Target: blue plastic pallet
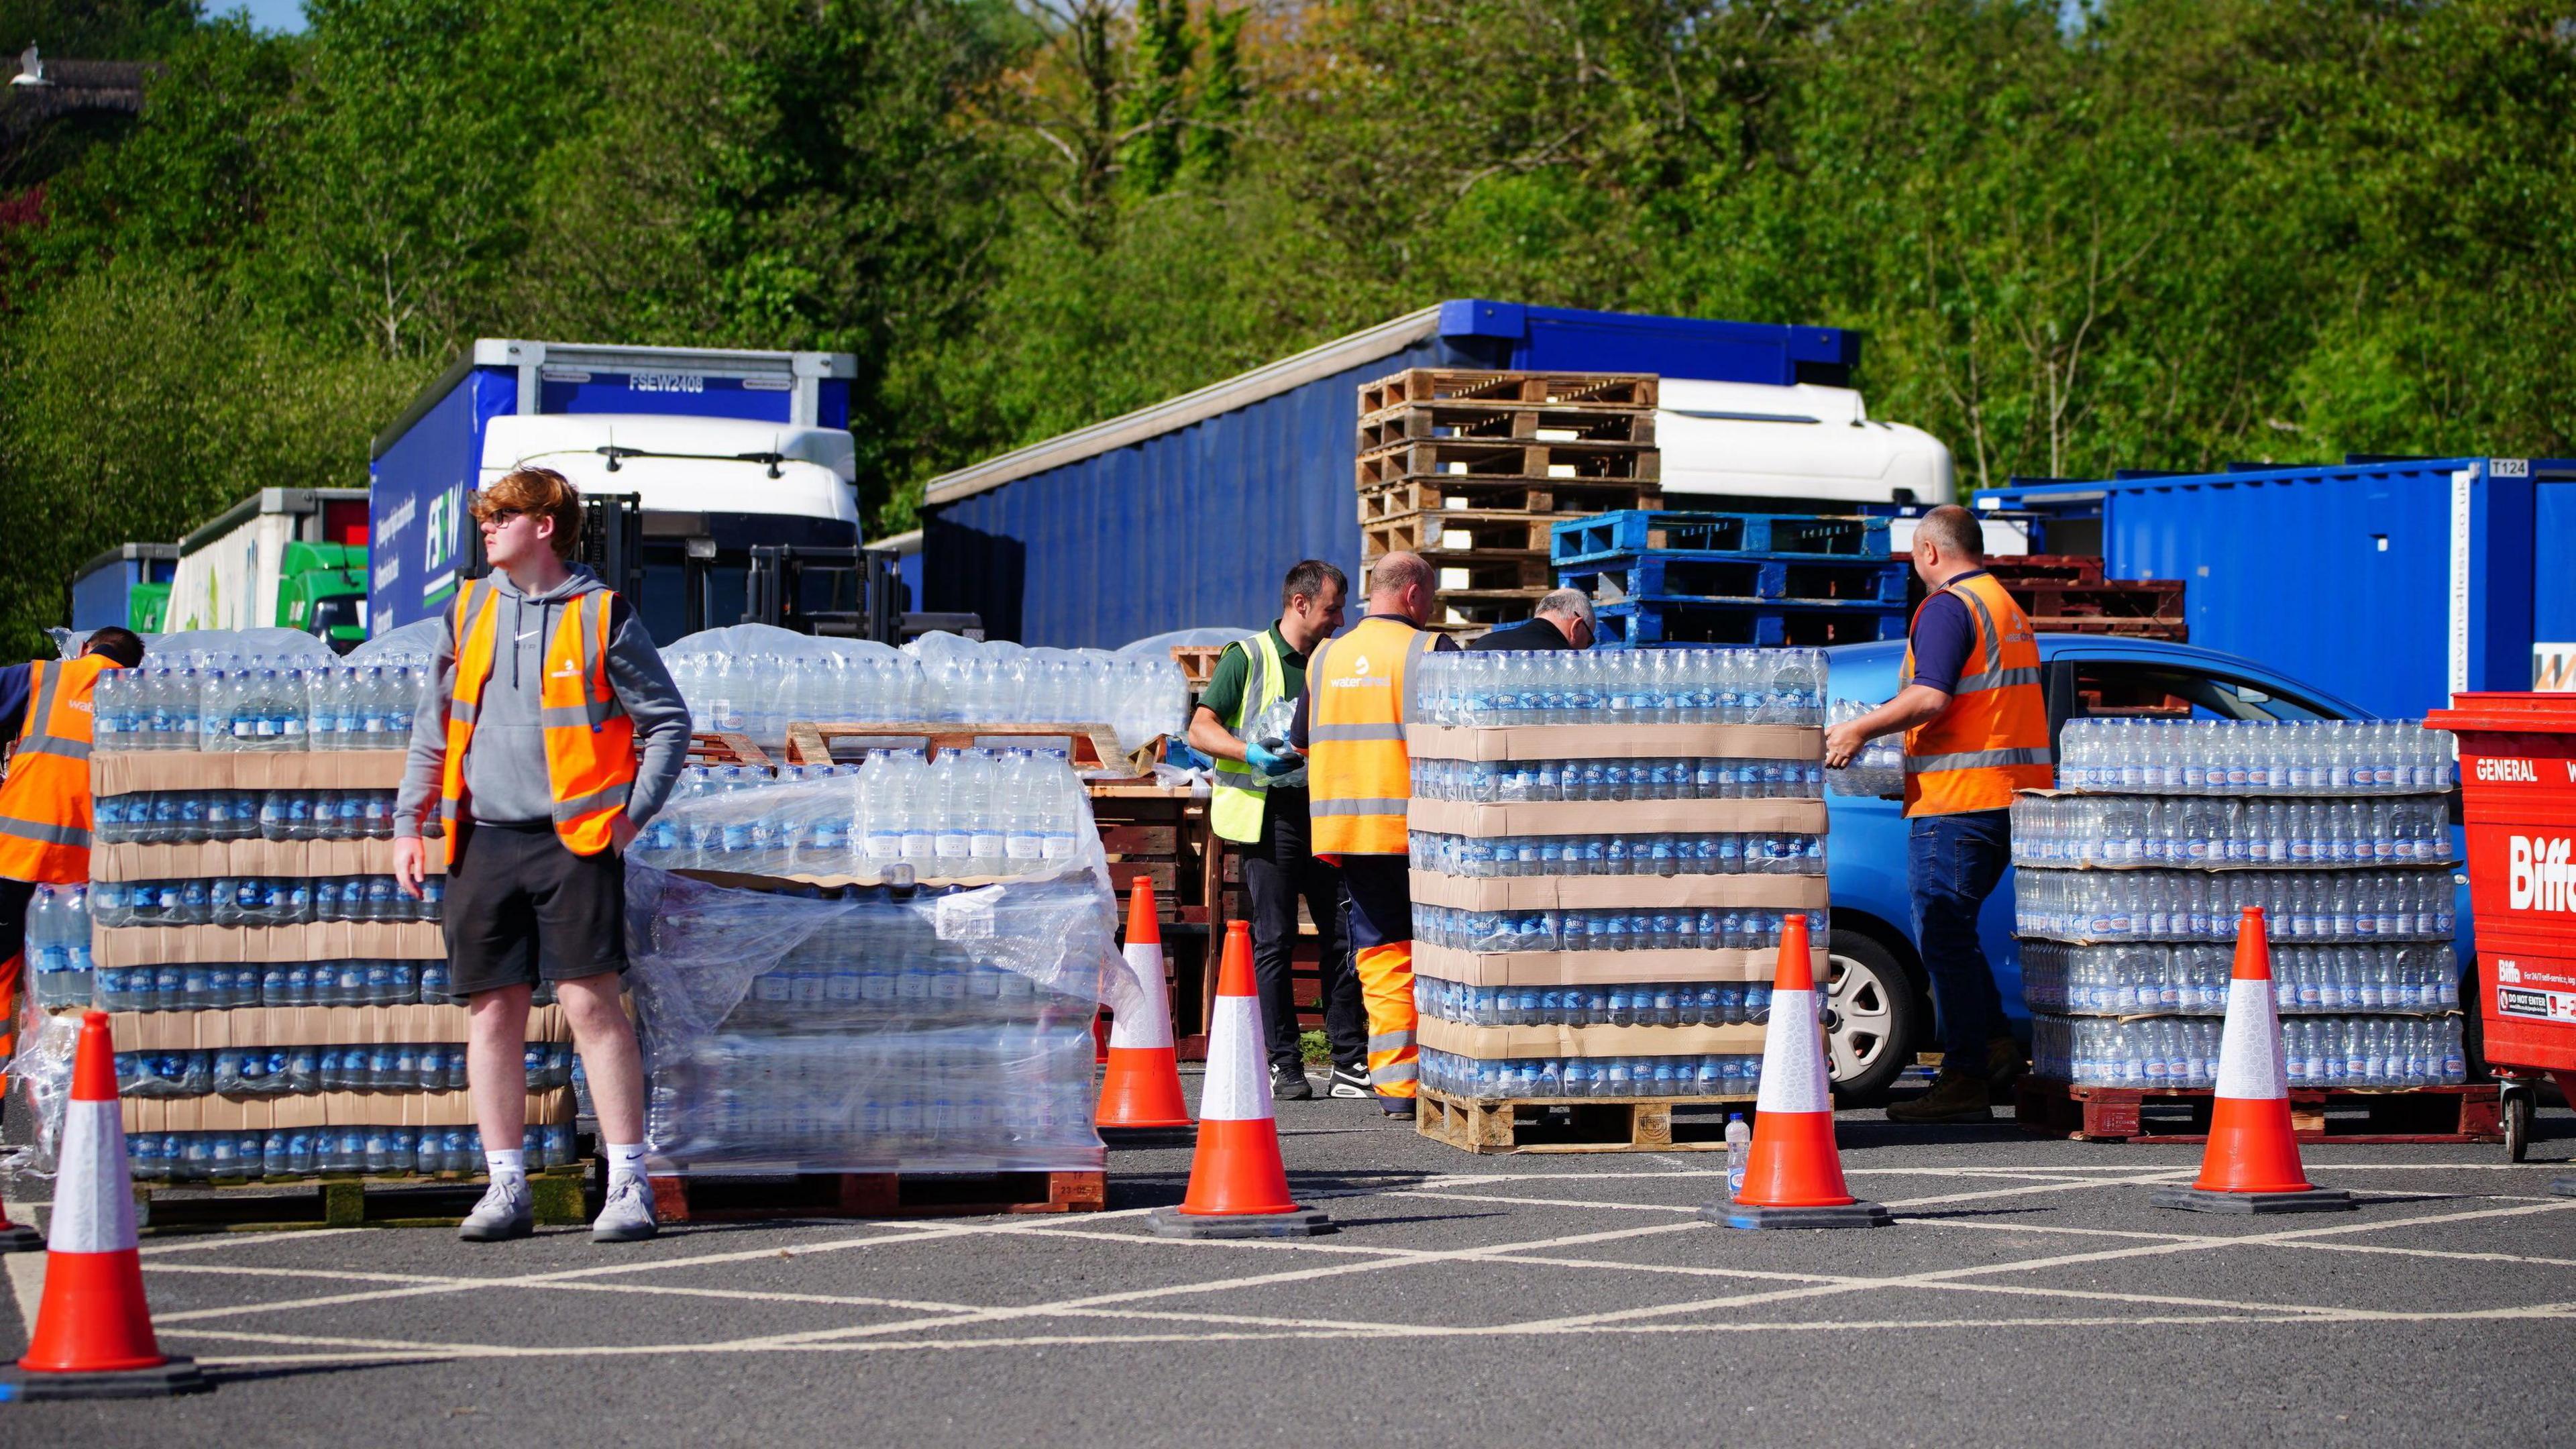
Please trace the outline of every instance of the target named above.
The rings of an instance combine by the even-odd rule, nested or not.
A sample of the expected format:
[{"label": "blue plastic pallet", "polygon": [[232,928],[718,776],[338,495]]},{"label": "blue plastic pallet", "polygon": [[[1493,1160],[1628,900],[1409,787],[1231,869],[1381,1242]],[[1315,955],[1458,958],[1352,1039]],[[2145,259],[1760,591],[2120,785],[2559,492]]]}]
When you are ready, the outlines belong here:
[{"label": "blue plastic pallet", "polygon": [[1735,553],[1780,558],[1884,559],[1889,557],[1889,520],[1882,517],[1711,513],[1629,509],[1556,524],[1552,530],[1551,561],[1561,567],[1616,555],[1656,551]]},{"label": "blue plastic pallet", "polygon": [[1824,603],[1648,599],[1601,606],[1597,611],[1597,647],[1617,649],[1687,644],[1709,644],[1748,647],[1811,647],[1904,638],[1907,620],[1903,607]]},{"label": "blue plastic pallet", "polygon": [[1889,560],[1767,559],[1707,552],[1650,552],[1613,555],[1556,570],[1558,586],[1579,588],[1601,602],[1651,598],[1903,605],[1907,599],[1909,564]]}]

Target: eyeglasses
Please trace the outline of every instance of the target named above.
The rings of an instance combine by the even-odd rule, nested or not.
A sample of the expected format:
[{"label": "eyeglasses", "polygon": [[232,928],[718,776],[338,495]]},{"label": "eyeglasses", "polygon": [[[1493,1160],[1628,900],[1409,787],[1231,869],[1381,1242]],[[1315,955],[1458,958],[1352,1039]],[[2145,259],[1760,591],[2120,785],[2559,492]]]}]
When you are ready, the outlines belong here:
[{"label": "eyeglasses", "polygon": [[497,507],[477,512],[478,522],[485,526],[500,527],[525,516],[523,511],[513,508]]}]

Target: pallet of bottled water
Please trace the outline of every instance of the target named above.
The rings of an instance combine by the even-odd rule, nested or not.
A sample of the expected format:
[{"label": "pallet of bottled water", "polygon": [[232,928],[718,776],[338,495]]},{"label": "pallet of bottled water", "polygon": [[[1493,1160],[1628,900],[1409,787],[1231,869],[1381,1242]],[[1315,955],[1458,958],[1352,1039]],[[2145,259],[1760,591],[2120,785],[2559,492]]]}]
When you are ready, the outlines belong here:
[{"label": "pallet of bottled water", "polygon": [[656,868],[823,882],[882,883],[907,873],[915,881],[988,881],[1062,872],[1100,854],[1084,788],[1062,754],[1042,749],[942,750],[934,759],[906,750],[873,750],[861,765],[786,766],[776,771],[737,765],[688,767],[668,804],[640,835],[631,858]]},{"label": "pallet of bottled water", "polygon": [[1416,722],[1408,731],[1413,791],[1409,838],[1426,1089],[1470,1102],[1517,1098],[1740,1098],[1752,1089],[1784,918],[1802,910],[1824,930],[1823,659],[1816,651],[1680,648],[1609,653],[1438,653],[1419,662]]},{"label": "pallet of bottled water", "polygon": [[[2070,1016],[2223,1016],[2229,999],[2233,945],[2150,942],[2122,945],[2076,945],[2026,940],[2019,950],[2024,997],[2032,1010]],[[2459,967],[2450,942],[2428,942],[2338,945],[2283,945],[2272,948],[2275,1007],[2282,1015],[2352,1013],[2437,1014],[2460,1010]]]},{"label": "pallet of bottled water", "polygon": [[2437,794],[2457,784],[2449,735],[2409,721],[2217,721],[2112,718],[2068,721],[2058,746],[2058,787],[2084,793],[2319,796]]},{"label": "pallet of bottled water", "polygon": [[1085,870],[964,889],[855,886],[760,892],[637,868],[630,888],[655,922],[630,972],[651,1079],[647,1136],[656,1157],[684,1175],[797,1171],[1043,1171],[1100,1169],[1106,1158],[1093,1121],[1093,1021],[1102,1002],[1138,1004],[1114,942],[1115,907],[1101,874]]},{"label": "pallet of bottled water", "polygon": [[664,660],[690,709],[693,728],[700,733],[739,733],[768,749],[783,746],[791,722],[842,723],[939,728],[970,725],[1106,726],[1126,753],[1184,731],[1190,698],[1188,679],[1166,651],[1132,654],[1087,649],[1026,648],[1007,641],[975,641],[944,633],[925,636],[899,650],[876,642],[818,638],[760,625],[739,625],[688,636],[663,651]]},{"label": "pallet of bottled water", "polygon": [[405,749],[424,690],[433,685],[426,657],[394,656],[371,662],[320,663],[292,657],[244,656],[220,651],[193,656],[202,662],[160,663],[156,654],[141,667],[102,674],[94,690],[94,750],[103,754],[180,751],[229,753]]},{"label": "pallet of bottled water", "polygon": [[[2463,1027],[2460,1017],[2391,1018],[2367,1016],[2323,1016],[2280,1022],[2287,1084],[2300,1089],[2407,1089],[2460,1085],[2468,1079]],[[2033,1067],[2040,1076],[2079,1086],[2163,1090],[2206,1090],[2214,1088],[2224,1022],[2206,1018],[2115,1020],[2033,1016]]]}]

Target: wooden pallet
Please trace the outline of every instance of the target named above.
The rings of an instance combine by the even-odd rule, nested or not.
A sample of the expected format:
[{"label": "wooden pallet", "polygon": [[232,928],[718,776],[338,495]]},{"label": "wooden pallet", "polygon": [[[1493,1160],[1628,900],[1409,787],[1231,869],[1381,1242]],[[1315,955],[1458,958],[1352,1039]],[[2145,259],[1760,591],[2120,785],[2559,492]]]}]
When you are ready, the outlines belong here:
[{"label": "wooden pallet", "polygon": [[1567,478],[1532,479],[1450,475],[1436,478],[1404,478],[1383,484],[1358,486],[1358,520],[1364,525],[1405,515],[1447,510],[1453,502],[1464,510],[1507,511],[1574,517],[1607,509],[1655,508],[1663,500],[1659,483],[1634,479]]},{"label": "wooden pallet", "polygon": [[[489,1184],[479,1173],[397,1177],[341,1175],[181,1184],[135,1184],[139,1227],[151,1234],[270,1231],[313,1228],[454,1226],[468,1213]],[[589,1171],[585,1166],[533,1171],[528,1177],[538,1226],[577,1225],[588,1221],[585,1192]]]},{"label": "wooden pallet", "polygon": [[1218,657],[1228,645],[1174,645],[1169,648],[1170,655],[1180,667],[1192,691],[1204,691],[1211,681]]},{"label": "wooden pallet", "polygon": [[1101,1170],[968,1174],[921,1172],[862,1172],[753,1176],[654,1174],[650,1179],[658,1219],[664,1223],[809,1218],[908,1218],[1103,1211],[1106,1201],[1106,1173]]},{"label": "wooden pallet", "polygon": [[2022,583],[2055,582],[2073,584],[2098,584],[2104,581],[2104,562],[2100,557],[2080,555],[1997,555],[1986,558],[1984,566],[1989,573],[2009,588]]},{"label": "wooden pallet", "polygon": [[1495,553],[1460,550],[1430,550],[1420,554],[1437,572],[1437,593],[1441,598],[1479,594],[1510,594],[1516,598],[1534,591],[1540,596],[1555,587],[1550,567],[1545,557],[1533,554]]},{"label": "wooden pallet", "polygon": [[2130,619],[2179,624],[2184,620],[2185,583],[2179,580],[2132,580],[2079,584],[2051,580],[2006,582],[2006,589],[2030,617]]},{"label": "wooden pallet", "polygon": [[1551,590],[1546,586],[1476,589],[1447,589],[1436,591],[1433,629],[1488,628],[1522,621],[1532,616],[1538,600]]},{"label": "wooden pallet", "polygon": [[754,766],[763,769],[773,768],[774,763],[766,753],[743,734],[731,732],[700,732],[693,734],[686,763],[713,765],[737,764]]},{"label": "wooden pallet", "polygon": [[[1456,509],[1404,515],[1363,523],[1363,561],[1401,550],[1419,553],[1473,551],[1480,554],[1509,554],[1546,560],[1551,529],[1563,514],[1540,512]],[[1456,536],[1465,534],[1463,545]]]},{"label": "wooden pallet", "polygon": [[1363,417],[1403,405],[1471,401],[1653,409],[1658,403],[1659,379],[1651,374],[1589,373],[1413,368],[1367,383],[1359,387],[1359,412]]},{"label": "wooden pallet", "polygon": [[[1166,744],[1160,737],[1134,752],[1121,750],[1113,728],[1105,724],[913,724],[827,723],[796,721],[786,726],[790,762],[801,765],[849,763],[871,746],[909,748],[926,741],[929,756],[970,748],[989,738],[1071,741],[1071,763],[1077,770],[1119,770],[1130,778],[1149,777]],[[837,759],[833,752],[834,742],[855,742]]]},{"label": "wooden pallet", "polygon": [[1403,405],[1363,419],[1357,427],[1357,452],[1365,455],[1409,441],[1461,440],[1598,441],[1650,445],[1655,442],[1655,415],[1651,410],[1624,408],[1573,408],[1542,404],[1494,403],[1480,400]]},{"label": "wooden pallet", "polygon": [[[2492,1082],[2404,1089],[2290,1089],[2293,1126],[2300,1142],[2392,1145],[2497,1142],[2502,1140],[2500,1089]],[[2058,1079],[2024,1076],[2015,1085],[2015,1119],[2029,1132],[2084,1141],[2187,1144],[2205,1142],[2212,1093],[2207,1089],[2155,1089],[2077,1086]]]},{"label": "wooden pallet", "polygon": [[2188,642],[2189,629],[2187,624],[2179,620],[2127,619],[2092,616],[2029,616],[2034,631],[2045,633],[2071,633],[2167,640],[2175,642]]},{"label": "wooden pallet", "polygon": [[1474,1154],[1723,1151],[1722,1123],[1710,1139],[1673,1139],[1672,1110],[1677,1106],[1750,1105],[1753,1097],[1537,1098],[1478,1101],[1452,1096],[1426,1087],[1418,1090],[1417,1133]]},{"label": "wooden pallet", "polygon": [[1591,479],[1651,482],[1659,479],[1660,451],[1650,446],[1598,442],[1566,443],[1454,440],[1409,442],[1357,459],[1356,483],[1364,490],[1414,478],[1437,479],[1445,483],[1461,479],[1487,478],[1556,483]]}]

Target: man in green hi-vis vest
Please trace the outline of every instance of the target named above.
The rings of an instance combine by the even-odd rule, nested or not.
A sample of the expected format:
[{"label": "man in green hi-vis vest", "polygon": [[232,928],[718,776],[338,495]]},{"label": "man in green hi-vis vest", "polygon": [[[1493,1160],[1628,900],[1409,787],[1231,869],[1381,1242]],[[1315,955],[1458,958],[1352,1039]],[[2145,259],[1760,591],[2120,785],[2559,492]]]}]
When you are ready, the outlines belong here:
[{"label": "man in green hi-vis vest", "polygon": [[1291,974],[1300,898],[1316,926],[1324,1016],[1334,1064],[1328,1092],[1334,1097],[1368,1097],[1365,1014],[1340,923],[1341,874],[1309,849],[1308,800],[1302,758],[1286,748],[1266,748],[1254,728],[1271,705],[1303,696],[1308,652],[1342,628],[1346,577],[1332,564],[1310,558],[1294,565],[1282,584],[1282,613],[1276,625],[1223,649],[1190,724],[1189,744],[1216,762],[1210,822],[1218,835],[1240,846],[1241,874],[1253,931],[1256,973],[1275,1098],[1306,1099],[1314,1095],[1302,1065]]}]

